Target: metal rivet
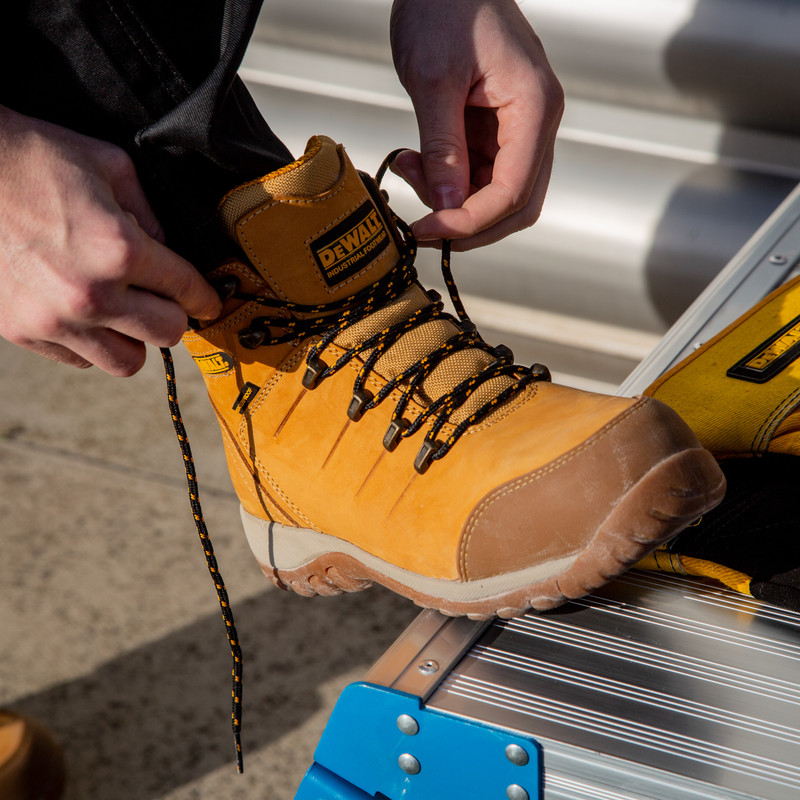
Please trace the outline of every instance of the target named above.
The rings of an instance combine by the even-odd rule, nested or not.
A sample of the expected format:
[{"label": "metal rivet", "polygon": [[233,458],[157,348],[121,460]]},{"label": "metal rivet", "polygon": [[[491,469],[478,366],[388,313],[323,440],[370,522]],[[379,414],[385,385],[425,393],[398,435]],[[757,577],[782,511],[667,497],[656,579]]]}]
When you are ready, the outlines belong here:
[{"label": "metal rivet", "polygon": [[397,719],[396,723],[400,731],[407,735],[411,736],[416,735],[419,731],[419,724],[413,717],[407,714],[402,714]]},{"label": "metal rivet", "polygon": [[408,753],[404,753],[399,756],[398,760],[398,764],[404,772],[410,775],[415,775],[419,773],[421,768],[420,762],[415,757]]},{"label": "metal rivet", "polygon": [[397,446],[401,438],[402,434],[409,426],[408,422],[402,418],[397,420],[393,420],[389,426],[383,440],[383,446],[387,451],[392,452]]},{"label": "metal rivet", "polygon": [[519,745],[511,743],[505,749],[505,754],[508,760],[514,764],[520,766],[528,764],[529,760],[529,756],[525,749]]},{"label": "metal rivet", "polygon": [[529,800],[529,794],[523,787],[517,784],[510,784],[506,790],[506,794],[509,800]]},{"label": "metal rivet", "polygon": [[307,358],[306,367],[306,371],[302,380],[303,386],[309,390],[313,390],[317,386],[321,373],[327,369],[327,365],[319,357],[314,356]]},{"label": "metal rivet", "polygon": [[788,258],[782,254],[774,254],[769,258],[769,262],[774,265],[784,265],[788,262]]},{"label": "metal rivet", "polygon": [[441,442],[434,440],[430,440],[426,438],[423,442],[414,461],[414,469],[420,474],[424,474],[427,470],[431,462],[432,457],[441,445]]},{"label": "metal rivet", "polygon": [[420,662],[418,666],[418,671],[425,675],[435,674],[439,670],[440,666],[438,662],[430,659]]}]

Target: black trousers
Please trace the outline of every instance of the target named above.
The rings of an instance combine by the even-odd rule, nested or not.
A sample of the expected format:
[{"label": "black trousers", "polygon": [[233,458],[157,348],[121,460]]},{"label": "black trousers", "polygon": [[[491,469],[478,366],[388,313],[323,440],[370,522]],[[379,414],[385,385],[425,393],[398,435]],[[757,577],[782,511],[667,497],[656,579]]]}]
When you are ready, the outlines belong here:
[{"label": "black trousers", "polygon": [[215,223],[215,208],[224,193],[240,183],[279,168],[292,160],[292,155],[271,131],[236,73],[255,24],[263,0],[11,0],[0,17],[0,103],[16,111],[122,146],[133,158],[146,193],[167,235],[168,244],[202,270],[212,267],[231,250]]}]

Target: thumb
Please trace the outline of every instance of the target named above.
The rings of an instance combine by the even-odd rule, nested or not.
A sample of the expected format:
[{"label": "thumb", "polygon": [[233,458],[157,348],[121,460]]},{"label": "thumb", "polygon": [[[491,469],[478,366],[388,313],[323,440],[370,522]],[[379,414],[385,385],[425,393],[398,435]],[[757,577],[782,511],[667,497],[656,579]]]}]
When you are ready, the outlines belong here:
[{"label": "thumb", "polygon": [[429,97],[423,108],[417,110],[420,141],[420,152],[423,172],[431,206],[434,211],[461,207],[469,193],[469,157],[466,140],[464,117],[464,99],[458,97],[457,93],[443,92],[432,103]]}]

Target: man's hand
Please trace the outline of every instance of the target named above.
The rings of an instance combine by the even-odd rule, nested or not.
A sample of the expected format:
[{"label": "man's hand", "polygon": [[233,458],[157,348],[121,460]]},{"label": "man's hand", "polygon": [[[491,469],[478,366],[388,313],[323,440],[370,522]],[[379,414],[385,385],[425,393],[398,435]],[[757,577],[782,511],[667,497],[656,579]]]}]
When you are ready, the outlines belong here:
[{"label": "man's hand", "polygon": [[187,315],[203,319],[213,319],[221,310],[218,296],[192,265],[163,245],[163,235],[142,190],[130,158],[118,147],[0,108],[0,336],[54,360],[80,367],[97,366],[113,375],[126,376],[137,372],[145,361],[145,342],[164,347],[178,343],[186,327]]},{"label": "man's hand", "polygon": [[539,216],[551,173],[554,143],[563,108],[563,91],[548,62],[540,42],[514,0],[394,0],[391,24],[392,49],[397,72],[414,105],[420,133],[420,153],[408,150],[397,157],[393,169],[406,179],[433,212],[416,222],[412,228],[420,243],[452,238],[454,249],[465,250],[495,241],[533,224]]}]

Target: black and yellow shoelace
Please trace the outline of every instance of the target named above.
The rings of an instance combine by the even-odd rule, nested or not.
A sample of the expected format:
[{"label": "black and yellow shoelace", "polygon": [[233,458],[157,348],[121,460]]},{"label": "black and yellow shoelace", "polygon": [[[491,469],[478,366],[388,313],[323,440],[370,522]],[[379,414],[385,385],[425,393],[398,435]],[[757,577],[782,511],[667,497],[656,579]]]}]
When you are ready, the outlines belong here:
[{"label": "black and yellow shoelace", "polygon": [[[427,291],[431,302],[408,317],[381,330],[345,352],[333,364],[325,364],[319,354],[348,328],[404,294],[418,279],[414,264],[417,252],[417,245],[410,227],[385,206],[402,237],[398,262],[387,274],[350,297],[324,304],[305,305],[239,291],[236,276],[227,276],[218,288],[225,299],[232,297],[277,310],[275,315],[254,318],[238,335],[241,345],[251,349],[319,336],[319,340],[308,350],[303,386],[310,391],[358,356],[368,352],[355,379],[352,398],[347,413],[354,422],[382,402],[397,388],[401,391],[384,439],[386,450],[394,450],[400,439],[413,436],[428,420],[434,418],[413,465],[422,474],[433,461],[443,458],[465,432],[532,382],[551,379],[547,368],[539,364],[526,367],[514,364],[512,351],[505,346],[493,347],[482,340],[461,301],[450,267],[450,241],[442,242],[441,271],[458,319],[445,312],[439,293]],[[414,328],[436,319],[447,319],[460,330],[444,343],[400,372],[373,395],[365,385],[379,358],[405,334]],[[434,401],[410,424],[403,418],[404,411],[425,380],[444,359],[458,351],[478,348],[492,355],[493,361],[479,372],[462,381]],[[451,416],[482,384],[502,376],[513,378],[508,386],[461,421],[443,441],[437,440],[438,435]],[[378,195],[379,182],[397,151],[385,159],[375,179],[373,195]]]}]

